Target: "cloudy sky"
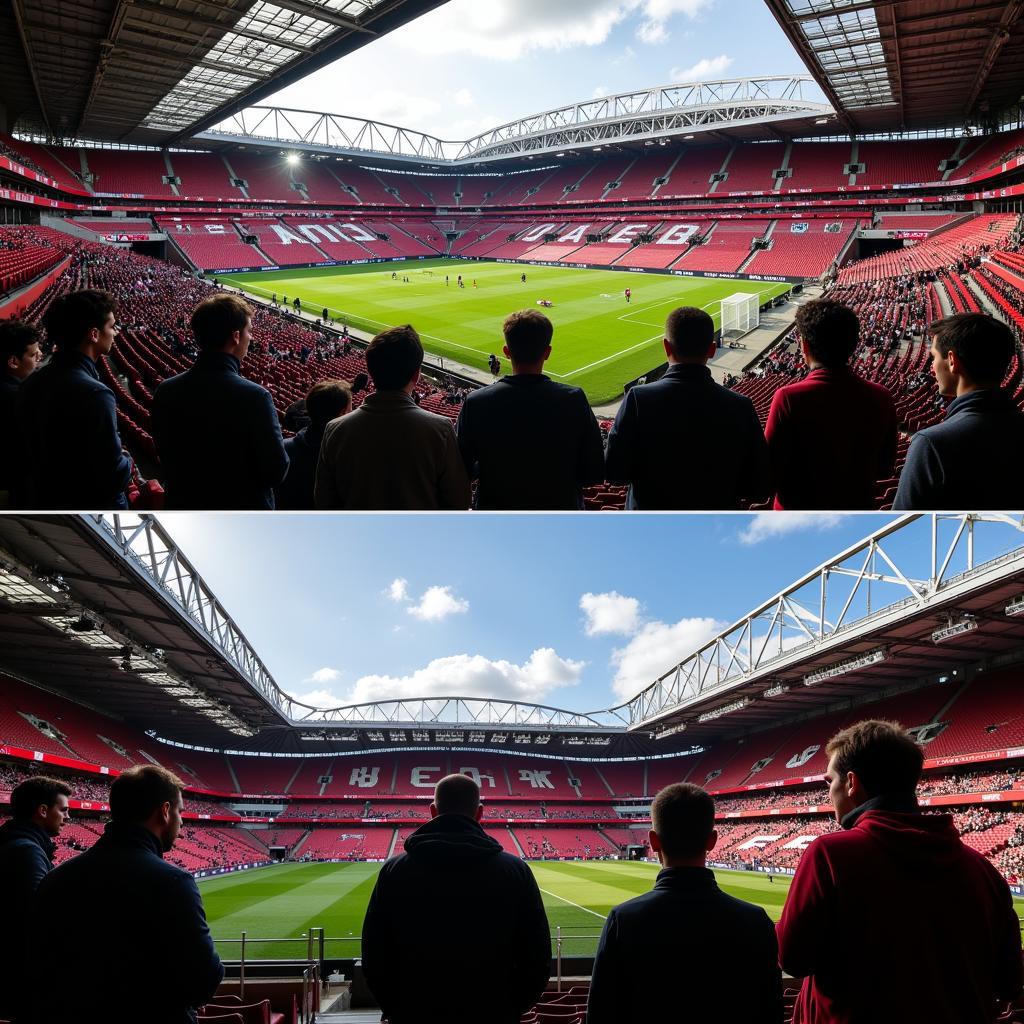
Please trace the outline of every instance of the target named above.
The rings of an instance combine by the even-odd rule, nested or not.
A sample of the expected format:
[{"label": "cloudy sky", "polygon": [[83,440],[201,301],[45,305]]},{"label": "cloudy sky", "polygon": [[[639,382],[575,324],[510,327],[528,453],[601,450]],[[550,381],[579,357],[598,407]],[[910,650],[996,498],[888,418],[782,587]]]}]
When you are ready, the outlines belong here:
[{"label": "cloudy sky", "polygon": [[712,636],[827,559],[889,521],[885,516],[802,516],[776,513],[758,516],[286,516],[165,516],[161,517],[286,691],[320,707],[403,696],[457,695],[506,697],[580,710],[601,709],[632,696]]},{"label": "cloudy sky", "polygon": [[[518,118],[592,97],[670,83],[772,74],[804,73],[804,66],[762,0],[450,0],[445,5],[267,99],[265,104],[369,118],[459,141]],[[821,99],[813,91],[806,98]]]}]

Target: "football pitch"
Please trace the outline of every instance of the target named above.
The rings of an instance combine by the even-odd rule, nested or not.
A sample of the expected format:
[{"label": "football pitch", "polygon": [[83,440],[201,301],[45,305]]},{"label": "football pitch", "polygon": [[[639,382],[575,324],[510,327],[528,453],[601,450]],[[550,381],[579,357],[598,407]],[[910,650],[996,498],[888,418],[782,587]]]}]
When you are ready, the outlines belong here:
[{"label": "football pitch", "polygon": [[[357,958],[360,954],[360,935],[364,913],[381,864],[373,863],[310,863],[281,865],[203,880],[199,884],[210,927],[220,955],[226,959],[239,959],[241,932],[246,931],[246,959],[300,958],[306,956],[309,928],[325,929],[324,956],[330,959]],[[590,862],[529,862],[542,893],[552,935],[553,955],[557,929],[562,929],[562,956],[592,956],[606,916],[615,905],[650,890],[657,874],[657,865],[641,862],[594,861]],[[774,922],[779,919],[791,883],[787,876],[776,876],[772,883],[764,875],[739,871],[715,870],[719,886],[732,895],[763,907]],[[1015,907],[1024,927],[1024,900],[1015,900]]]},{"label": "football pitch", "polygon": [[[223,282],[243,289],[258,297],[300,298],[304,311],[318,315],[326,307],[333,319],[373,334],[395,324],[413,323],[429,353],[486,371],[489,353],[497,354],[507,370],[507,362],[502,355],[501,323],[508,314],[546,299],[554,304],[543,310],[555,324],[553,351],[544,371],[555,380],[582,387],[593,405],[617,399],[625,385],[665,361],[661,343],[666,316],[679,305],[704,307],[720,323],[720,299],[738,292],[759,293],[764,301],[788,291],[791,285],[619,272],[440,259],[399,263],[216,275]],[[623,297],[627,286],[633,291],[630,304]],[[456,287],[461,273],[466,287]]]}]

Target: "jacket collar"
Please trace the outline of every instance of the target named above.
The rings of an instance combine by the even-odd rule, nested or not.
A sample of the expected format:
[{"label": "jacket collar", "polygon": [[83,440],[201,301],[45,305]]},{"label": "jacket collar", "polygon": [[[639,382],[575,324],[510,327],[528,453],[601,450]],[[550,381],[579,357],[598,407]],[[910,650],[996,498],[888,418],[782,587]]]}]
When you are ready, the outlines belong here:
[{"label": "jacket collar", "polygon": [[223,372],[240,374],[240,361],[233,355],[222,352],[201,352],[195,361],[194,368],[209,372]]},{"label": "jacket collar", "polygon": [[655,890],[682,892],[709,892],[718,888],[714,873],[706,867],[665,867],[658,873],[655,885]]},{"label": "jacket collar", "polygon": [[0,387],[8,389],[15,389],[19,388],[22,382],[22,381],[5,371],[0,374]]},{"label": "jacket collar", "polygon": [[101,841],[113,845],[134,847],[148,850],[162,859],[164,852],[160,842],[153,833],[142,825],[110,821],[105,827]]},{"label": "jacket collar", "polygon": [[76,349],[58,350],[53,357],[53,362],[59,362],[64,365],[81,369],[94,378],[99,379],[96,363],[88,356]]},{"label": "jacket collar", "polygon": [[965,412],[994,413],[1004,412],[1013,406],[1010,398],[1002,388],[978,390],[956,398],[948,405],[945,418],[950,419],[957,414]]},{"label": "jacket collar", "polygon": [[518,386],[529,386],[537,384],[539,382],[547,382],[551,379],[546,375],[542,373],[540,374],[512,374],[504,375],[499,382]]},{"label": "jacket collar", "polygon": [[842,817],[840,824],[844,830],[852,829],[863,814],[872,811],[878,811],[890,813],[919,813],[920,809],[915,795],[912,791],[907,793],[884,794],[868,800]]},{"label": "jacket collar", "polygon": [[701,380],[712,381],[711,370],[704,364],[687,364],[678,363],[670,365],[662,379],[687,380]]},{"label": "jacket collar", "polygon": [[391,409],[407,407],[418,407],[412,396],[403,391],[376,391],[366,396],[361,404],[361,408]]},{"label": "jacket collar", "polygon": [[37,844],[44,852],[51,863],[56,849],[56,843],[41,826],[31,821],[19,821],[12,819],[3,825],[0,833],[6,842],[8,837],[18,839],[27,839]]}]

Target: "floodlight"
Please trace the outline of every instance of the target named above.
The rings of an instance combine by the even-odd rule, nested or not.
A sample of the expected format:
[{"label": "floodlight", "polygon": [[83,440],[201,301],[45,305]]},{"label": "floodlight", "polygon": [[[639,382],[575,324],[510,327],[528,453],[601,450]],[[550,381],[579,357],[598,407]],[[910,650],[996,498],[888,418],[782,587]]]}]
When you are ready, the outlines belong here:
[{"label": "floodlight", "polygon": [[958,619],[952,616],[948,620],[946,625],[935,630],[931,635],[932,642],[938,645],[965,634],[978,629],[978,622],[973,616],[965,615]]}]

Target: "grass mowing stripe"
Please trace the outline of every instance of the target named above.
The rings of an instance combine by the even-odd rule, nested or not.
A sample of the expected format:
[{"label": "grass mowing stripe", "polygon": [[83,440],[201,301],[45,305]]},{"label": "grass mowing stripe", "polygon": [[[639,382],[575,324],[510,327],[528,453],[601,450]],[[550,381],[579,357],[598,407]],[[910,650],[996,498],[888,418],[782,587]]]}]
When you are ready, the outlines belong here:
[{"label": "grass mowing stripe", "polygon": [[586,913],[591,914],[600,919],[605,920],[607,915],[604,915],[575,903],[565,897],[561,896],[546,889],[540,888],[541,892],[560,900]]}]

